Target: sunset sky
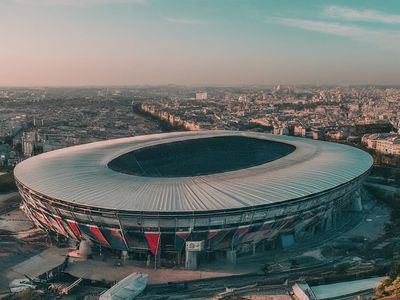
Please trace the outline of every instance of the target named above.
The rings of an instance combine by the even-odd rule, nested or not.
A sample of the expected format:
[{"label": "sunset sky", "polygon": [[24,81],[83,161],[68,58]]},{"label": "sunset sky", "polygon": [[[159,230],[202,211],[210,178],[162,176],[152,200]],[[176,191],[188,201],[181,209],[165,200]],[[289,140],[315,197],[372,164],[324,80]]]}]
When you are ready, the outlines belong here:
[{"label": "sunset sky", "polygon": [[203,0],[0,0],[0,86],[32,86],[174,84],[198,85],[285,84],[400,84],[400,0],[372,1],[335,1]]}]

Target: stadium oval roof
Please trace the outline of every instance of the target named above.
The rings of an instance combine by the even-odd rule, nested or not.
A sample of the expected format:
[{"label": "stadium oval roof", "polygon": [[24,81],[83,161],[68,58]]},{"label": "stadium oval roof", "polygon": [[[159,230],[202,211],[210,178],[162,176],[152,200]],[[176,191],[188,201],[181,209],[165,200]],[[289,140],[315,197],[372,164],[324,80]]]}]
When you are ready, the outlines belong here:
[{"label": "stadium oval roof", "polygon": [[[42,154],[26,160],[17,165],[14,171],[15,178],[28,188],[52,198],[85,206],[136,212],[191,212],[234,209],[264,205],[291,200],[319,193],[345,183],[367,172],[373,164],[372,157],[367,153],[356,148],[340,144],[293,137],[250,132],[224,131],[199,131],[197,132],[180,132],[156,134],[110,140],[70,147]],[[240,136],[290,144],[296,147],[294,151],[281,158],[262,164],[243,169],[207,175],[186,177],[151,177],[139,176],[117,172],[108,167],[109,162],[122,155],[137,149],[165,143],[223,136]]]}]

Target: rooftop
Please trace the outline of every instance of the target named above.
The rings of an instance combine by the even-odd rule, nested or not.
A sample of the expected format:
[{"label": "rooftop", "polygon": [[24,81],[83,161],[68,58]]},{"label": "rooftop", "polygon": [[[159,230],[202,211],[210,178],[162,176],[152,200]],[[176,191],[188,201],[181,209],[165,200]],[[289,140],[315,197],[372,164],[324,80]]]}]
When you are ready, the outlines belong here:
[{"label": "rooftop", "polygon": [[[365,173],[372,165],[372,157],[365,152],[349,146],[307,139],[250,132],[224,131],[202,131],[198,132],[178,132],[157,134],[110,140],[71,147],[50,152],[33,157],[18,164],[14,171],[16,179],[29,188],[53,198],[86,206],[132,211],[182,212],[220,210],[257,206],[280,202],[312,195],[345,183]],[[108,167],[113,160],[128,153],[162,144],[164,145],[155,152],[154,158],[158,158],[166,144],[194,140],[199,143],[212,141],[217,137],[241,137],[249,139],[258,139],[256,148],[266,141],[256,153],[264,153],[266,147],[280,143],[286,144],[285,149],[296,147],[294,151],[286,155],[274,160],[274,155],[261,155],[261,160],[254,160],[249,164],[240,165],[244,169],[224,170],[219,169],[213,174],[190,176],[196,171],[188,170],[185,177],[172,177],[173,173],[166,177],[142,176],[118,172]],[[225,160],[224,155],[219,155],[217,160]],[[234,161],[234,150],[229,160]],[[192,156],[196,154],[195,150],[191,149]],[[183,147],[179,153],[185,152]]]}]

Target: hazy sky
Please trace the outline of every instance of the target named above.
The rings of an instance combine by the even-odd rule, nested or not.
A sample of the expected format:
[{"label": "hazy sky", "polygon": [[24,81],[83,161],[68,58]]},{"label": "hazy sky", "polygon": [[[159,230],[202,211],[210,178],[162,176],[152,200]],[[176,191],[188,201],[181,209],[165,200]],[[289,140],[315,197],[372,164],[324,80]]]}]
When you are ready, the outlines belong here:
[{"label": "hazy sky", "polygon": [[43,85],[117,85],[162,84],[216,85],[260,84],[400,84],[400,0],[359,1],[243,0],[0,0],[0,86]]}]

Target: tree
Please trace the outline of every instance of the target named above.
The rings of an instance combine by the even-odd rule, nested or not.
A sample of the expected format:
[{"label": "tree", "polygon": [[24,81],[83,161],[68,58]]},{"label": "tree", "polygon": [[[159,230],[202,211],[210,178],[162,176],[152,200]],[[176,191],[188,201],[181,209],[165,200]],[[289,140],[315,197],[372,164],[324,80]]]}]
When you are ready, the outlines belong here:
[{"label": "tree", "polygon": [[18,154],[22,154],[23,153],[22,148],[22,144],[23,143],[19,142],[15,145],[15,149]]},{"label": "tree", "polygon": [[351,264],[346,262],[339,264],[335,267],[335,269],[338,274],[342,274],[346,273],[349,268],[350,268]]},{"label": "tree", "polygon": [[4,143],[10,145],[11,147],[12,144],[12,140],[11,136],[6,136],[4,139]]},{"label": "tree", "polygon": [[390,269],[388,274],[392,280],[395,280],[400,274],[400,261],[397,261],[393,262]]}]

